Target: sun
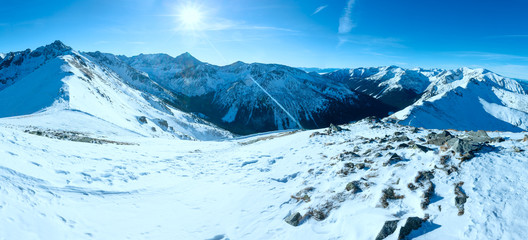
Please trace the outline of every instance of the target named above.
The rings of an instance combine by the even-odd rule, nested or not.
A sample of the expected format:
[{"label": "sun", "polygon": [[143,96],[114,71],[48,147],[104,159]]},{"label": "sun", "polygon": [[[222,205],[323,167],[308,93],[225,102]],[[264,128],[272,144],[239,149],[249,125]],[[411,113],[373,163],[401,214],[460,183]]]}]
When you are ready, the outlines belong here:
[{"label": "sun", "polygon": [[199,7],[193,6],[183,6],[180,10],[178,15],[181,25],[186,29],[194,30],[197,29],[202,22],[203,18],[203,13],[200,9]]}]

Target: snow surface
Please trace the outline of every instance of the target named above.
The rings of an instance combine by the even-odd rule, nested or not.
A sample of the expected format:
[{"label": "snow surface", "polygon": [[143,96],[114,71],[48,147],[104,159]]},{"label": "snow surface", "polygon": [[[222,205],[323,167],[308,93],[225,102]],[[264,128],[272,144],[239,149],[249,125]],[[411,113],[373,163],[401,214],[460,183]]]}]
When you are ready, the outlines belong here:
[{"label": "snow surface", "polygon": [[[106,121],[108,125],[113,125],[118,129],[126,129],[139,135],[161,137],[208,140],[232,137],[232,134],[194,116],[169,107],[158,98],[131,87],[123,82],[115,72],[99,65],[83,55],[56,42],[50,45],[31,51],[24,52],[23,64],[17,65],[11,65],[7,68],[0,69],[0,74],[4,73],[4,76],[16,76],[8,87],[0,92],[0,100],[4,104],[0,109],[0,117],[11,117],[28,115],[44,111],[49,111],[56,115],[73,116],[67,112],[74,111],[85,113],[77,116],[83,119],[89,118],[96,122]],[[70,130],[75,131],[79,129],[77,124],[65,123],[60,129],[64,130],[66,126],[72,126]],[[85,120],[67,118],[72,122]],[[55,120],[64,122],[61,118]],[[63,111],[67,113],[57,113]]]},{"label": "snow surface", "polygon": [[433,77],[433,82],[425,91],[420,99],[413,104],[391,116],[400,120],[400,124],[437,129],[477,130],[522,131],[528,130],[528,96],[524,88],[519,81],[503,77],[483,69],[476,69],[462,68],[462,69],[446,71]]},{"label": "snow surface", "polygon": [[[528,179],[526,173],[528,153],[511,151],[513,146],[527,150],[527,142],[518,142],[522,134],[502,133],[490,133],[491,137],[501,136],[507,138],[505,142],[492,144],[492,150],[483,150],[468,162],[460,163],[460,172],[449,175],[440,170],[435,171],[436,193],[427,211],[420,208],[421,191],[410,191],[406,185],[413,181],[418,171],[435,169],[441,155],[448,154],[431,145],[434,150],[426,153],[413,149],[379,150],[388,143],[365,142],[365,138],[393,136],[395,131],[400,131],[415,140],[427,134],[427,130],[411,133],[412,128],[385,123],[373,124],[362,121],[345,127],[348,131],[326,136],[309,137],[314,131],[273,133],[225,141],[203,142],[144,137],[127,136],[125,140],[135,145],[95,144],[53,139],[24,132],[25,128],[0,124],[0,213],[1,239],[273,239],[374,239],[386,220],[403,219],[409,216],[423,217],[425,213],[430,214],[430,220],[420,229],[411,234],[417,239],[521,239],[528,234],[528,226],[524,220],[528,215],[524,200]],[[296,228],[285,223],[283,219],[293,212],[303,213],[329,202],[335,205],[326,220],[308,219]],[[334,158],[339,154],[354,149],[363,157],[346,161],[362,162],[366,159],[374,161],[368,168],[356,171],[346,176],[337,174],[345,163]],[[457,216],[458,211],[454,204],[454,184],[464,180],[463,189],[469,197],[462,216]],[[399,200],[391,200],[388,208],[380,207],[381,190],[391,185],[406,198]],[[346,184],[354,179],[370,184],[355,195],[345,191]],[[308,202],[298,201],[290,197],[306,187],[315,187]],[[389,152],[397,153],[406,160],[396,165],[381,166]],[[122,135],[106,136],[110,139],[122,140]],[[378,151],[383,157],[373,157]],[[375,150],[372,154],[365,153],[369,149]],[[102,133],[106,126],[98,126]],[[395,234],[386,239],[397,239]]]}]

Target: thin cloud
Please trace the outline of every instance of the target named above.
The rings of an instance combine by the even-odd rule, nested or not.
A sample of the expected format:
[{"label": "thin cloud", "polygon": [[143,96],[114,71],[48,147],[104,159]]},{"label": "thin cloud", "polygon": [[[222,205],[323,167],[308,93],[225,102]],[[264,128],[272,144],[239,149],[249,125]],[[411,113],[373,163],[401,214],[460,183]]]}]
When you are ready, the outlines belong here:
[{"label": "thin cloud", "polygon": [[494,53],[484,52],[456,52],[452,54],[457,57],[473,57],[478,58],[482,60],[499,60],[506,61],[513,60],[524,61],[528,61],[528,57],[524,56],[513,55],[507,54]]},{"label": "thin cloud", "polygon": [[338,32],[341,34],[345,34],[351,32],[351,31],[355,26],[355,24],[352,19],[352,11],[355,4],[355,0],[349,0],[339,21],[339,27]]},{"label": "thin cloud", "polygon": [[357,45],[373,47],[383,47],[402,48],[406,48],[406,46],[402,44],[402,40],[395,38],[383,38],[365,35],[348,35],[346,36],[340,36],[339,38],[339,42],[338,47],[339,47],[345,44],[349,43]]},{"label": "thin cloud", "polygon": [[312,14],[312,16],[317,14],[322,11],[329,6],[327,5],[323,5],[325,6],[321,6],[316,9]]}]

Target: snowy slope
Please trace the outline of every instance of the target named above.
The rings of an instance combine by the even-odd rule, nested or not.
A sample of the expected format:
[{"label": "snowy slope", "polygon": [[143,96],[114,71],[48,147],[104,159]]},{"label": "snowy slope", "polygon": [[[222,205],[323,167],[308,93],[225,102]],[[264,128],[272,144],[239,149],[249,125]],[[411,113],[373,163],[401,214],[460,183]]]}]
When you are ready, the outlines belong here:
[{"label": "snowy slope", "polygon": [[518,81],[503,77],[483,69],[476,69],[462,68],[462,69],[446,71],[432,78],[433,82],[424,92],[422,97],[414,104],[392,116],[400,120],[400,123],[420,127],[443,129],[476,130],[522,131],[528,129],[528,96],[525,89]]},{"label": "snowy slope", "polygon": [[[527,188],[527,152],[515,152],[511,148],[528,149],[528,142],[517,141],[523,138],[522,134],[488,133],[493,137],[501,136],[507,139],[502,143],[492,143],[469,160],[462,162],[449,152],[420,140],[431,132],[385,123],[363,122],[343,127],[348,130],[327,135],[316,135],[314,131],[290,133],[285,132],[220,142],[201,142],[179,141],[176,148],[172,140],[128,137],[128,142],[138,145],[92,144],[53,139],[26,133],[0,125],[0,211],[1,239],[290,239],[375,239],[387,220],[399,220],[397,227],[403,226],[407,218],[429,216],[419,229],[410,233],[413,239],[522,239],[528,234],[526,222],[518,220],[528,218],[528,209],[523,201]],[[425,187],[420,187],[419,171],[432,171],[434,189],[430,204],[425,210],[420,207]],[[298,211],[302,215],[317,209],[325,211],[325,219],[306,218],[296,228],[285,222],[285,218]],[[461,187],[467,197],[464,214],[459,217],[455,201],[455,184],[465,182]],[[403,199],[388,199],[386,208],[381,206],[382,191],[391,187]],[[426,151],[403,145],[412,143],[403,136],[431,149]],[[395,153],[403,158],[400,162],[387,165],[383,164]],[[359,192],[346,191],[346,185],[358,180]],[[398,229],[386,239],[398,239]],[[418,185],[416,190],[408,188],[409,182]]]},{"label": "snowy slope", "polygon": [[172,102],[175,107],[190,112],[194,112],[203,116],[208,120],[224,128],[236,133],[245,134],[281,129],[298,128],[315,128],[323,126],[327,126],[331,123],[344,123],[370,116],[383,116],[394,109],[370,97],[351,90],[341,83],[329,81],[318,74],[310,74],[296,68],[273,64],[249,64],[238,62],[225,66],[216,66],[198,61],[188,53],[174,58],[164,54],[150,55],[141,55],[131,58],[121,57],[121,59],[131,66],[147,73],[150,78],[164,88],[169,90],[177,96],[176,100]]},{"label": "snowy slope", "polygon": [[431,83],[431,77],[442,71],[435,68],[431,70],[419,69],[405,69],[394,66],[378,67],[348,69],[344,69],[325,74],[327,78],[347,84],[352,89],[369,95],[399,109],[405,108],[416,101],[424,91]]},{"label": "snowy slope", "polygon": [[[0,70],[10,76],[15,76],[12,84],[0,92],[0,101],[4,104],[0,108],[0,117],[15,117],[1,121],[14,123],[18,122],[19,117],[13,116],[27,115],[42,111],[52,112],[59,117],[62,111],[72,111],[84,113],[82,117],[100,119],[112,124],[118,129],[126,129],[139,135],[148,136],[163,136],[190,139],[211,139],[230,136],[228,132],[219,129],[197,118],[169,107],[155,97],[131,88],[120,79],[117,74],[110,70],[99,66],[70,48],[61,47],[63,43],[55,43],[39,49],[43,52],[53,53],[49,55],[38,55],[33,52],[29,51],[18,65],[14,63],[7,67]],[[75,130],[77,125],[73,123],[65,125],[55,125],[56,129],[64,130],[68,128]],[[40,121],[39,114],[33,116],[33,125],[38,125]],[[74,123],[76,119],[68,119]]]}]

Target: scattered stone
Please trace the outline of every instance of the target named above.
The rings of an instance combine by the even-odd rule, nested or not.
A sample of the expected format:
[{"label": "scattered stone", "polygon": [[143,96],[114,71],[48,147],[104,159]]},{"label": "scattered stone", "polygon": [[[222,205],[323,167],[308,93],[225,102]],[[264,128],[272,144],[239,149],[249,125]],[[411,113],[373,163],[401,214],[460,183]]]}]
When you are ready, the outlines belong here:
[{"label": "scattered stone", "polygon": [[403,161],[403,160],[398,154],[394,153],[395,154],[392,154],[388,161],[382,164],[384,165],[382,166],[386,166],[395,164],[401,161]]},{"label": "scattered stone", "polygon": [[145,116],[141,116],[137,118],[140,123],[145,124],[147,123],[147,118]]},{"label": "scattered stone", "polygon": [[464,207],[468,197],[464,191],[463,192],[462,186],[464,183],[465,182],[460,182],[456,184],[454,189],[455,197],[455,205],[458,209],[459,210],[458,214],[459,216],[463,215],[465,210]]},{"label": "scattered stone", "polygon": [[424,186],[424,182],[427,181],[429,181],[434,178],[434,171],[419,171],[417,176],[415,178],[415,183],[417,183],[421,186]]},{"label": "scattered stone", "polygon": [[447,146],[452,149],[457,153],[461,155],[462,156],[471,153],[471,154],[481,149],[483,145],[479,143],[474,141],[455,138],[453,138],[446,142]]},{"label": "scattered stone", "polygon": [[359,163],[355,165],[357,169],[359,169],[360,170],[365,168],[367,166],[363,163]]},{"label": "scattered stone", "polygon": [[419,131],[419,129],[415,127],[412,127],[411,129],[411,133],[418,133]]},{"label": "scattered stone", "polygon": [[394,220],[390,221],[386,221],[383,226],[381,230],[378,234],[376,238],[376,240],[382,240],[386,238],[392,234],[396,231],[399,220]]},{"label": "scattered stone", "polygon": [[518,153],[521,152],[525,151],[516,146],[512,146],[514,147],[512,148],[514,152]]},{"label": "scattered stone", "polygon": [[528,140],[528,135],[525,135],[523,139],[523,142],[527,142]]},{"label": "scattered stone", "polygon": [[316,136],[322,136],[327,135],[327,134],[319,132],[315,132],[313,133],[308,137],[312,138]]},{"label": "scattered stone", "polygon": [[393,142],[406,142],[411,140],[406,136],[398,136],[393,138],[390,140]]},{"label": "scattered stone", "polygon": [[401,143],[403,144],[398,145],[397,149],[398,147],[398,149],[409,148],[409,145],[405,143]]},{"label": "scattered stone", "polygon": [[351,181],[353,182],[349,182],[346,186],[346,191],[350,191],[354,194],[359,193],[357,192],[361,192],[361,188],[359,186],[360,182],[358,181]]},{"label": "scattered stone", "polygon": [[394,132],[395,137],[396,136],[400,136],[403,135],[403,132]]},{"label": "scattered stone", "polygon": [[455,137],[450,133],[449,132],[445,130],[438,134],[434,133],[434,132],[429,134],[426,136],[427,140],[427,144],[431,144],[440,146],[444,144],[448,141]]},{"label": "scattered stone", "polygon": [[329,128],[328,128],[326,133],[329,135],[343,131],[343,130],[345,130],[340,127],[333,124],[330,124]]},{"label": "scattered stone", "polygon": [[427,147],[417,144],[412,144],[410,147],[410,148],[422,151],[423,152],[427,152],[431,151],[431,149]]},{"label": "scattered stone", "polygon": [[451,158],[447,155],[444,155],[440,157],[440,164],[444,165],[445,166],[447,165],[447,161]]},{"label": "scattered stone", "polygon": [[332,158],[340,161],[348,161],[353,159],[361,157],[357,153],[349,151],[346,151]]},{"label": "scattered stone", "polygon": [[492,142],[492,138],[485,132],[487,131],[480,130],[476,132],[474,131],[467,132],[466,136],[472,141],[480,143],[488,143]]},{"label": "scattered stone", "polygon": [[434,184],[430,181],[429,181],[427,185],[428,185],[427,189],[424,192],[422,196],[421,207],[423,210],[427,209],[430,203],[431,198],[434,196],[435,188]]},{"label": "scattered stone", "polygon": [[501,143],[505,141],[505,138],[501,137],[496,137],[492,139],[492,142],[499,143]]},{"label": "scattered stone", "polygon": [[316,207],[318,208],[311,208],[306,215],[314,217],[315,220],[320,221],[321,221],[327,218],[330,213],[331,210],[335,208],[334,204],[330,201],[328,201],[323,204]]},{"label": "scattered stone", "polygon": [[410,183],[407,185],[409,189],[413,191],[419,188],[412,183]]},{"label": "scattered stone", "polygon": [[389,205],[388,199],[389,200],[403,199],[405,197],[402,195],[398,195],[395,193],[395,189],[391,187],[382,190],[382,196],[380,200],[381,204],[383,208],[387,208]]},{"label": "scattered stone", "polygon": [[298,212],[295,213],[290,215],[284,220],[284,221],[289,224],[293,226],[298,226],[302,217],[300,213]]},{"label": "scattered stone", "polygon": [[310,213],[310,214],[315,220],[319,221],[323,221],[327,216],[322,211],[318,210],[312,210]]},{"label": "scattered stone", "polygon": [[424,220],[418,217],[409,217],[406,222],[404,226],[400,228],[400,231],[398,236],[398,240],[402,240],[403,239],[407,236],[414,230],[415,230],[419,229],[424,221]]}]

